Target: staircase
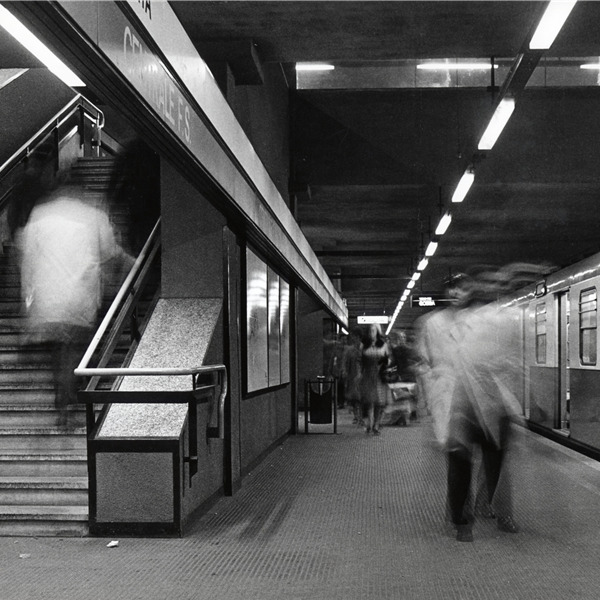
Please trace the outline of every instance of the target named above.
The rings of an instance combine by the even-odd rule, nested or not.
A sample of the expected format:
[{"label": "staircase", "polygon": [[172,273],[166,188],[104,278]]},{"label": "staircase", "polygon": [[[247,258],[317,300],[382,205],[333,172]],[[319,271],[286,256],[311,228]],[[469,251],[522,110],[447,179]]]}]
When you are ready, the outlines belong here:
[{"label": "staircase", "polygon": [[[88,489],[85,417],[84,406],[73,407],[73,427],[58,426],[58,412],[54,407],[54,394],[50,350],[43,346],[23,346],[23,317],[20,296],[20,280],[16,247],[4,244],[0,261],[0,536],[82,536],[88,534]],[[100,159],[81,159],[74,171],[74,177],[81,183],[85,183],[90,201],[101,201],[109,179],[112,161]],[[117,231],[125,231],[127,219],[125,211],[120,210],[113,215]],[[114,288],[107,293],[113,297],[116,292]],[[121,360],[126,352],[126,346],[120,353]]]}]

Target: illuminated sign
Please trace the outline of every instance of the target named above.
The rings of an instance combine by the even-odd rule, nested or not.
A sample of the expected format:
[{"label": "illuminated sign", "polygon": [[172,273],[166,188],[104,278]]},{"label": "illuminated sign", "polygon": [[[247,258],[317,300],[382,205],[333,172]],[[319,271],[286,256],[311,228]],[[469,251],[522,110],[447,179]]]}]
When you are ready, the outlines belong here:
[{"label": "illuminated sign", "polygon": [[389,316],[385,315],[380,316],[358,316],[357,319],[358,324],[389,324]]},{"label": "illuminated sign", "polygon": [[445,295],[437,293],[422,293],[420,294],[413,294],[411,297],[411,307],[428,308],[433,308],[441,306],[446,306],[453,303],[454,300],[447,298]]}]

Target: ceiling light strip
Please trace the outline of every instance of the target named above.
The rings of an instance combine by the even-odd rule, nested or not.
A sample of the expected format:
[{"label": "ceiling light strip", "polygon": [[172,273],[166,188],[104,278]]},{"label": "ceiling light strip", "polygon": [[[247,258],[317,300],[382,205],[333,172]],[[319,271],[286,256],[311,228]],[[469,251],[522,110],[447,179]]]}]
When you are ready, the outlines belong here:
[{"label": "ceiling light strip", "polygon": [[0,25],[13,37],[39,60],[53,73],[67,85],[71,87],[82,87],[86,84],[68,67],[44,44],[4,7],[0,5]]},{"label": "ceiling light strip", "polygon": [[450,212],[446,212],[441,218],[435,231],[435,235],[441,236],[441,235],[445,234],[449,227],[451,223],[452,219]]},{"label": "ceiling light strip", "polygon": [[296,71],[331,71],[335,69],[334,65],[322,63],[296,63],[295,67]]},{"label": "ceiling light strip", "polygon": [[495,64],[480,62],[482,63],[454,63],[433,62],[429,63],[423,63],[417,64],[417,69],[422,70],[440,70],[442,71],[453,70],[457,71],[462,70],[466,71],[481,70],[491,70],[492,68],[497,69],[499,65]]},{"label": "ceiling light strip", "polygon": [[471,187],[474,181],[474,172],[470,167],[462,176],[452,197],[452,203],[459,203],[463,201]]},{"label": "ceiling light strip", "polygon": [[514,98],[507,97],[501,100],[496,109],[486,129],[479,142],[478,147],[479,150],[491,150],[510,118],[515,108],[515,103]]},{"label": "ceiling light strip", "polygon": [[529,44],[529,48],[533,50],[546,50],[550,48],[576,3],[577,0],[552,0],[543,15]]}]

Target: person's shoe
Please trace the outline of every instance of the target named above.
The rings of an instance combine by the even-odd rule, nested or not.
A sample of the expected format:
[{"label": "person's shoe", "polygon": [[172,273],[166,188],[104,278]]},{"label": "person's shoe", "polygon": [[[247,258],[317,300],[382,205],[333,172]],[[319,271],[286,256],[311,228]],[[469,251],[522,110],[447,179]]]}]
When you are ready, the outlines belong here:
[{"label": "person's shoe", "polygon": [[475,513],[479,515],[484,518],[495,518],[496,516],[489,502],[485,500],[483,500],[476,503]]},{"label": "person's shoe", "polygon": [[378,429],[373,429],[373,434],[376,435],[376,436],[381,434],[380,430]]},{"label": "person's shoe", "polygon": [[366,427],[366,432],[367,434],[371,433],[371,427]]},{"label": "person's shoe", "polygon": [[460,542],[473,542],[473,537],[471,524],[461,524],[456,526],[457,530],[456,536],[456,540]]},{"label": "person's shoe", "polygon": [[519,528],[510,516],[506,516],[504,517],[498,517],[497,522],[497,528],[501,531],[509,533],[519,533]]}]

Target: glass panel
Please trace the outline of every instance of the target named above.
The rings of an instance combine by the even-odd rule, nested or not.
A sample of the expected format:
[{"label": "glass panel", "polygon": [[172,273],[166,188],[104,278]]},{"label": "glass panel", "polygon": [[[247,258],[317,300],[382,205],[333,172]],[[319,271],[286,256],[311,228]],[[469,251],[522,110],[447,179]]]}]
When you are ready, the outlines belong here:
[{"label": "glass panel", "polygon": [[269,266],[268,271],[268,351],[269,373],[269,386],[279,385],[281,377],[280,370],[280,308],[279,304],[280,298],[280,283],[279,276]]},{"label": "glass panel", "polygon": [[596,329],[587,329],[580,332],[581,356],[581,360],[582,364],[592,365],[596,364],[597,359],[596,342]]},{"label": "glass panel", "polygon": [[593,312],[582,312],[580,319],[580,326],[582,329],[587,328],[595,328],[597,324],[596,321],[597,314],[594,310]]},{"label": "glass panel", "polygon": [[268,324],[267,301],[267,265],[247,248],[246,289],[247,317],[247,391],[250,392],[268,387]]},{"label": "glass panel", "polygon": [[546,363],[546,335],[538,335],[536,338],[536,361],[539,363]]},{"label": "glass panel", "polygon": [[289,284],[281,278],[280,283],[280,334],[281,356],[281,384],[290,382],[290,344],[289,323],[290,295]]}]

